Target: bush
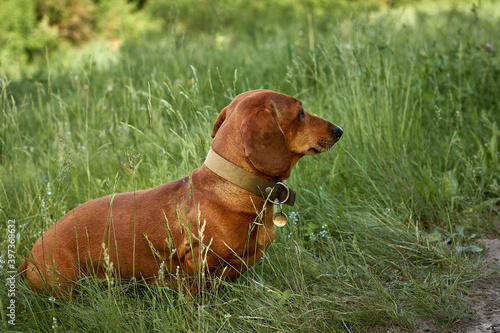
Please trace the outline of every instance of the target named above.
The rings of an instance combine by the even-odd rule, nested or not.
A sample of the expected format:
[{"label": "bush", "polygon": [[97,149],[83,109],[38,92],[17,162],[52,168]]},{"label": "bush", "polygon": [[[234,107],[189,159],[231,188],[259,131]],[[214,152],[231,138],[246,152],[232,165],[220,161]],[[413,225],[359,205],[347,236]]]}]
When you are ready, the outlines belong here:
[{"label": "bush", "polygon": [[117,40],[123,34],[129,39],[140,38],[144,31],[154,30],[157,25],[149,19],[147,12],[137,10],[138,6],[134,3],[126,0],[111,0],[107,1],[85,0],[8,0],[3,2],[0,17],[0,44],[2,51],[1,56],[4,62],[9,58],[22,63],[32,61],[36,55],[42,55],[58,48],[61,43],[68,43],[72,45],[78,45],[91,40],[98,39]]},{"label": "bush", "polygon": [[51,49],[56,48],[59,35],[58,30],[50,26],[47,16],[38,17],[36,10],[36,5],[35,0],[9,0],[2,3],[2,9],[0,12],[0,55],[3,60],[6,56],[19,61],[32,60],[35,55],[43,52],[44,48]]}]

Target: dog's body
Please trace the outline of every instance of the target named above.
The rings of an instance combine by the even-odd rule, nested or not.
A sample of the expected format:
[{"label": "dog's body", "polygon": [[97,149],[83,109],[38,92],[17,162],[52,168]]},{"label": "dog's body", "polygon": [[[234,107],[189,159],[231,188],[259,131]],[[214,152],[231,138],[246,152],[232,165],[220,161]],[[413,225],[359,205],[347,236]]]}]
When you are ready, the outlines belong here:
[{"label": "dog's body", "polygon": [[[37,289],[49,289],[52,293],[69,292],[75,280],[92,271],[101,277],[112,272],[113,276],[124,279],[133,277],[151,282],[157,281],[163,270],[167,283],[173,284],[177,274],[188,279],[201,272],[231,280],[235,279],[258,260],[275,238],[275,227],[272,220],[273,204],[263,196],[256,195],[222,178],[204,165],[192,172],[191,176],[170,182],[152,189],[106,196],[84,203],[68,213],[48,229],[35,244],[30,255],[19,269],[24,270],[30,285]],[[291,169],[301,157],[329,150],[342,134],[342,129],[323,119],[306,113],[297,99],[267,90],[255,90],[238,95],[220,114],[214,126],[212,147],[214,151],[243,170],[264,179],[281,181],[289,177]],[[200,286],[191,280],[191,291],[196,292]]]}]

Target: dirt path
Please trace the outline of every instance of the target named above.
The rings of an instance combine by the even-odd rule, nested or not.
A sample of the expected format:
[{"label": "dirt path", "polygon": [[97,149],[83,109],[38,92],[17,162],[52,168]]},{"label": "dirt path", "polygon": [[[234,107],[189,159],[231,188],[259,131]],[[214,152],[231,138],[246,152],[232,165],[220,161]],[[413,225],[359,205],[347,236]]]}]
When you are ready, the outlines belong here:
[{"label": "dirt path", "polygon": [[459,323],[457,325],[455,332],[478,333],[500,333],[500,238],[493,236],[487,236],[479,242],[485,249],[484,260],[489,266],[487,269],[492,271],[492,275],[488,279],[476,282],[471,289],[471,293],[469,298],[471,309],[475,312],[477,316]]},{"label": "dirt path", "polygon": [[[471,288],[470,293],[463,306],[469,306],[475,315],[472,318],[463,320],[459,322],[451,328],[445,330],[438,328],[434,323],[423,320],[417,324],[417,329],[413,331],[404,330],[401,332],[410,333],[500,333],[500,239],[496,236],[486,236],[478,242],[481,247],[485,249],[483,256],[486,266],[486,272],[490,273],[486,279],[474,283]],[[369,330],[370,333],[381,332],[377,330]],[[394,332],[392,328],[388,332]]]}]

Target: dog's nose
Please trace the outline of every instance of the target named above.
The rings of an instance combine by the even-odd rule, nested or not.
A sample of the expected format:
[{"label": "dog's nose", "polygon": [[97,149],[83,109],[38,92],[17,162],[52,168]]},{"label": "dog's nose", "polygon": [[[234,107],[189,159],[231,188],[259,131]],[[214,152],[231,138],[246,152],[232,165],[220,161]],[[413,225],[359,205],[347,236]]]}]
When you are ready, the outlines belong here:
[{"label": "dog's nose", "polygon": [[337,126],[338,127],[334,130],[334,134],[338,141],[340,139],[343,133],[343,129],[342,128]]}]

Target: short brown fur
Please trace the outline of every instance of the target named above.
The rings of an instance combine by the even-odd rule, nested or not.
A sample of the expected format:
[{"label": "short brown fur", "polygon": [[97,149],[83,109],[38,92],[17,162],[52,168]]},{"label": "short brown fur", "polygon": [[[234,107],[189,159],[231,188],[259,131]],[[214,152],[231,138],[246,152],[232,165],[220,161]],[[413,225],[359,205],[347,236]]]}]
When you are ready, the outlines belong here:
[{"label": "short brown fur", "polygon": [[[25,273],[30,285],[36,289],[47,289],[54,294],[71,292],[74,282],[89,272],[95,272],[99,278],[105,276],[105,249],[113,266],[113,276],[124,279],[133,277],[151,282],[158,281],[160,266],[165,270],[166,283],[173,285],[177,273],[188,279],[201,272],[231,280],[235,279],[258,260],[274,240],[275,228],[271,218],[273,207],[270,202],[222,179],[203,165],[192,172],[190,176],[164,184],[152,189],[101,197],[78,206],[49,228],[35,244],[30,255],[20,268]],[[301,102],[293,97],[266,90],[256,90],[240,94],[220,113],[214,125],[212,146],[215,152],[245,170],[266,179],[283,180],[289,177],[292,168],[301,157],[329,150],[340,137],[333,134],[338,127],[323,119],[309,114],[303,110]],[[192,280],[189,289],[195,293],[202,287]]]}]

